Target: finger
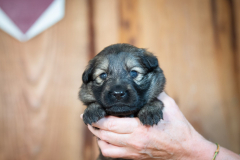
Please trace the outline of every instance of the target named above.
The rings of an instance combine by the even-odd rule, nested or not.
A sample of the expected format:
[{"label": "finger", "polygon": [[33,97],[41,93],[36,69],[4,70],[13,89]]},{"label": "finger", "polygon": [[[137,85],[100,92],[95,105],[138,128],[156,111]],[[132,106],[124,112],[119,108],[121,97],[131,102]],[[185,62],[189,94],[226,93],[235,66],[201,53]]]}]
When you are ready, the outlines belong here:
[{"label": "finger", "polygon": [[107,117],[105,117],[101,119],[97,122],[92,124],[92,126],[99,128],[103,130],[111,131],[117,133],[127,134],[128,133],[132,133],[136,127],[137,128],[141,124],[138,118],[122,118],[111,116]]},{"label": "finger", "polygon": [[106,142],[102,140],[98,140],[98,144],[100,148],[103,155],[103,156],[107,157],[116,158],[129,158],[133,159],[131,158],[136,157],[139,155],[135,154],[137,153],[131,152],[131,150],[125,147],[121,147],[115,146]]},{"label": "finger", "polygon": [[94,129],[92,126],[88,125],[89,130],[97,137],[104,141],[106,141],[116,146],[126,146],[127,144],[127,140],[129,139],[130,135],[128,134],[119,134],[112,132],[99,129]]},{"label": "finger", "polygon": [[80,118],[83,119],[83,114],[82,115],[81,113]]}]

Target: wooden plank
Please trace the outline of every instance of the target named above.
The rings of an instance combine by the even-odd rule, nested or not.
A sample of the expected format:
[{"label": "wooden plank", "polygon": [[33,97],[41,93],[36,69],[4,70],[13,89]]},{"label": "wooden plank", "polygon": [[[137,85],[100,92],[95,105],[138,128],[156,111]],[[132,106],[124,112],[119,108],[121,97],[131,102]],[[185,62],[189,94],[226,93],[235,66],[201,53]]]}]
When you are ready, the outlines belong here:
[{"label": "wooden plank", "polygon": [[[232,14],[234,23],[231,24],[234,26],[232,26],[235,31],[233,34],[235,42],[234,62],[235,62],[235,72],[237,79],[237,85],[238,93],[240,93],[240,1],[238,0],[233,0],[232,3]],[[238,134],[238,142],[236,143],[240,144],[240,137]],[[240,148],[238,145],[238,153],[240,152]],[[238,99],[240,99],[240,94],[238,94]],[[240,122],[238,120],[238,127]],[[240,106],[237,106],[239,110]],[[238,117],[240,116],[238,115],[237,115]]]},{"label": "wooden plank", "polygon": [[[95,53],[95,38],[94,21],[94,4],[93,0],[88,0],[87,3],[87,13],[88,33],[88,51],[87,53],[88,57],[87,61],[88,61],[94,57]],[[87,126],[85,126],[83,131],[83,135],[82,136],[84,137],[82,145],[84,147],[84,151],[82,157],[85,160],[89,160],[96,159],[96,157],[97,155],[93,153],[96,153],[97,149],[95,149],[96,147],[96,141],[94,138],[92,133],[88,130]]]},{"label": "wooden plank", "polygon": [[120,16],[119,40],[122,43],[128,43],[137,46],[141,46],[141,30],[140,19],[139,4],[139,0],[121,0],[119,5],[120,9],[119,8]]},{"label": "wooden plank", "polygon": [[[92,59],[94,55],[95,55],[99,52],[105,47],[107,46],[118,42],[118,1],[102,0],[101,1],[95,0],[91,0],[89,1],[88,2],[88,15],[89,37],[89,58],[88,60]],[[92,134],[88,129],[87,127],[84,127],[84,143],[83,141],[84,148],[83,159],[86,160],[94,160],[99,155],[99,151],[96,138],[92,136]]]},{"label": "wooden plank", "polygon": [[215,57],[217,63],[218,69],[219,82],[221,83],[219,87],[222,99],[223,108],[224,112],[225,120],[227,124],[227,129],[229,132],[231,148],[232,149],[239,152],[240,150],[240,128],[239,121],[240,123],[239,113],[240,115],[239,99],[240,97],[238,87],[237,74],[235,73],[238,61],[235,61],[236,57],[236,40],[235,36],[236,32],[235,28],[234,9],[232,1],[222,0],[218,1],[214,0],[212,3],[212,7],[213,11],[212,14],[213,22],[214,36],[216,59]]},{"label": "wooden plank", "polygon": [[73,160],[81,159],[84,152],[82,132],[83,122],[79,119],[79,115],[84,109],[77,97],[79,88],[81,83],[81,75],[88,59],[87,52],[87,18],[86,1],[71,0],[73,1],[66,1],[66,14],[64,19],[38,36],[27,42],[23,43],[17,41],[2,31],[0,31],[0,89],[0,158],[2,159],[15,160],[13,159],[24,160],[29,159],[50,160],[54,159],[63,160],[69,159]]},{"label": "wooden plank", "polygon": [[121,1],[104,0],[98,1],[100,0],[94,0],[94,21],[95,41],[95,54],[99,53],[105,47],[119,42],[119,21],[120,23],[119,16],[119,2]]},{"label": "wooden plank", "polygon": [[240,1],[238,0],[233,0],[232,2],[233,14],[234,26],[233,26],[235,30],[235,64],[236,64],[235,68],[235,72],[237,76],[238,84],[238,92],[240,92],[240,9],[239,11],[240,5]]}]

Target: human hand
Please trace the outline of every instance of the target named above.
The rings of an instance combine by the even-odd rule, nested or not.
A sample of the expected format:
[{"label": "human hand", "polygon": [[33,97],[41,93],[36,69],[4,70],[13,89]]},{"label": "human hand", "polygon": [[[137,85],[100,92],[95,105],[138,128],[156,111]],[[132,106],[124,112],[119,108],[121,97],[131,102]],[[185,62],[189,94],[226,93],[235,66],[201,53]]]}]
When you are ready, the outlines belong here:
[{"label": "human hand", "polygon": [[[158,124],[152,127],[148,126],[143,126],[138,118],[122,118],[111,116],[103,118],[96,123],[92,124],[92,126],[88,125],[89,130],[96,136],[99,138],[98,143],[102,153],[106,157],[132,159],[193,159],[211,159],[216,148],[214,144],[205,140],[191,125],[184,116],[172,98],[171,98],[165,93],[161,93],[158,98],[164,103],[163,115],[163,119]],[[99,128],[99,129],[92,128],[94,127]]]}]

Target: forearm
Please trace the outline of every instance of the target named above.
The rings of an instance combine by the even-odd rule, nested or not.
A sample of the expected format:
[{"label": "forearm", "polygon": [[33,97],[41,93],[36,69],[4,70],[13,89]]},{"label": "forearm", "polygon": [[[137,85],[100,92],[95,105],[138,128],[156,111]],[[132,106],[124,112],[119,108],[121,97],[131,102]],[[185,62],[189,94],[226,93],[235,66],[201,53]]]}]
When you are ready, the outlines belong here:
[{"label": "forearm", "polygon": [[218,155],[217,156],[216,160],[240,160],[240,156],[233,152],[222,147],[220,147],[220,150]]},{"label": "forearm", "polygon": [[[212,160],[214,156],[214,154],[217,148],[216,144],[213,143],[206,140],[204,141],[206,142],[201,142],[205,144],[201,146],[200,144],[195,146],[192,146],[192,149],[190,149],[186,152],[183,152],[183,155],[176,159],[187,160]],[[230,151],[225,148],[220,146],[220,150],[215,160],[240,160],[240,156],[235,153]],[[150,159],[152,158],[146,160],[157,160],[156,158]],[[162,160],[161,158],[158,160]]]},{"label": "forearm", "polygon": [[201,139],[194,141],[193,140],[193,144],[190,146],[189,150],[190,152],[188,154],[187,159],[192,160],[192,159],[199,160],[212,160],[214,156],[214,154],[217,148],[217,145],[209,141],[208,141],[202,137]]},{"label": "forearm", "polygon": [[[193,142],[196,144],[190,147],[190,152],[188,152],[188,154],[187,158],[183,158],[183,159],[187,160],[185,159],[193,160],[191,159],[198,160],[212,160],[214,156],[214,154],[217,148],[217,145],[211,142],[204,139],[203,139],[200,141]],[[233,152],[221,146],[219,152],[216,157],[215,160],[240,160],[240,156]]]}]

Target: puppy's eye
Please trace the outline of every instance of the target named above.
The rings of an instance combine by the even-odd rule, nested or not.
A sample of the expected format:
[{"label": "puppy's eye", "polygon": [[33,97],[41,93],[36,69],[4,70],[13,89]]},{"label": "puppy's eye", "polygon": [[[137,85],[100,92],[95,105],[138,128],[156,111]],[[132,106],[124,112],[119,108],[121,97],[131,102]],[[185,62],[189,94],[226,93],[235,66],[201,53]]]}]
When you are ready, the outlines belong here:
[{"label": "puppy's eye", "polygon": [[102,73],[102,75],[101,73],[99,77],[103,80],[106,80],[107,76],[107,73]]},{"label": "puppy's eye", "polygon": [[136,78],[138,76],[138,72],[134,70],[132,70],[131,72],[130,70],[130,75],[132,78]]}]

